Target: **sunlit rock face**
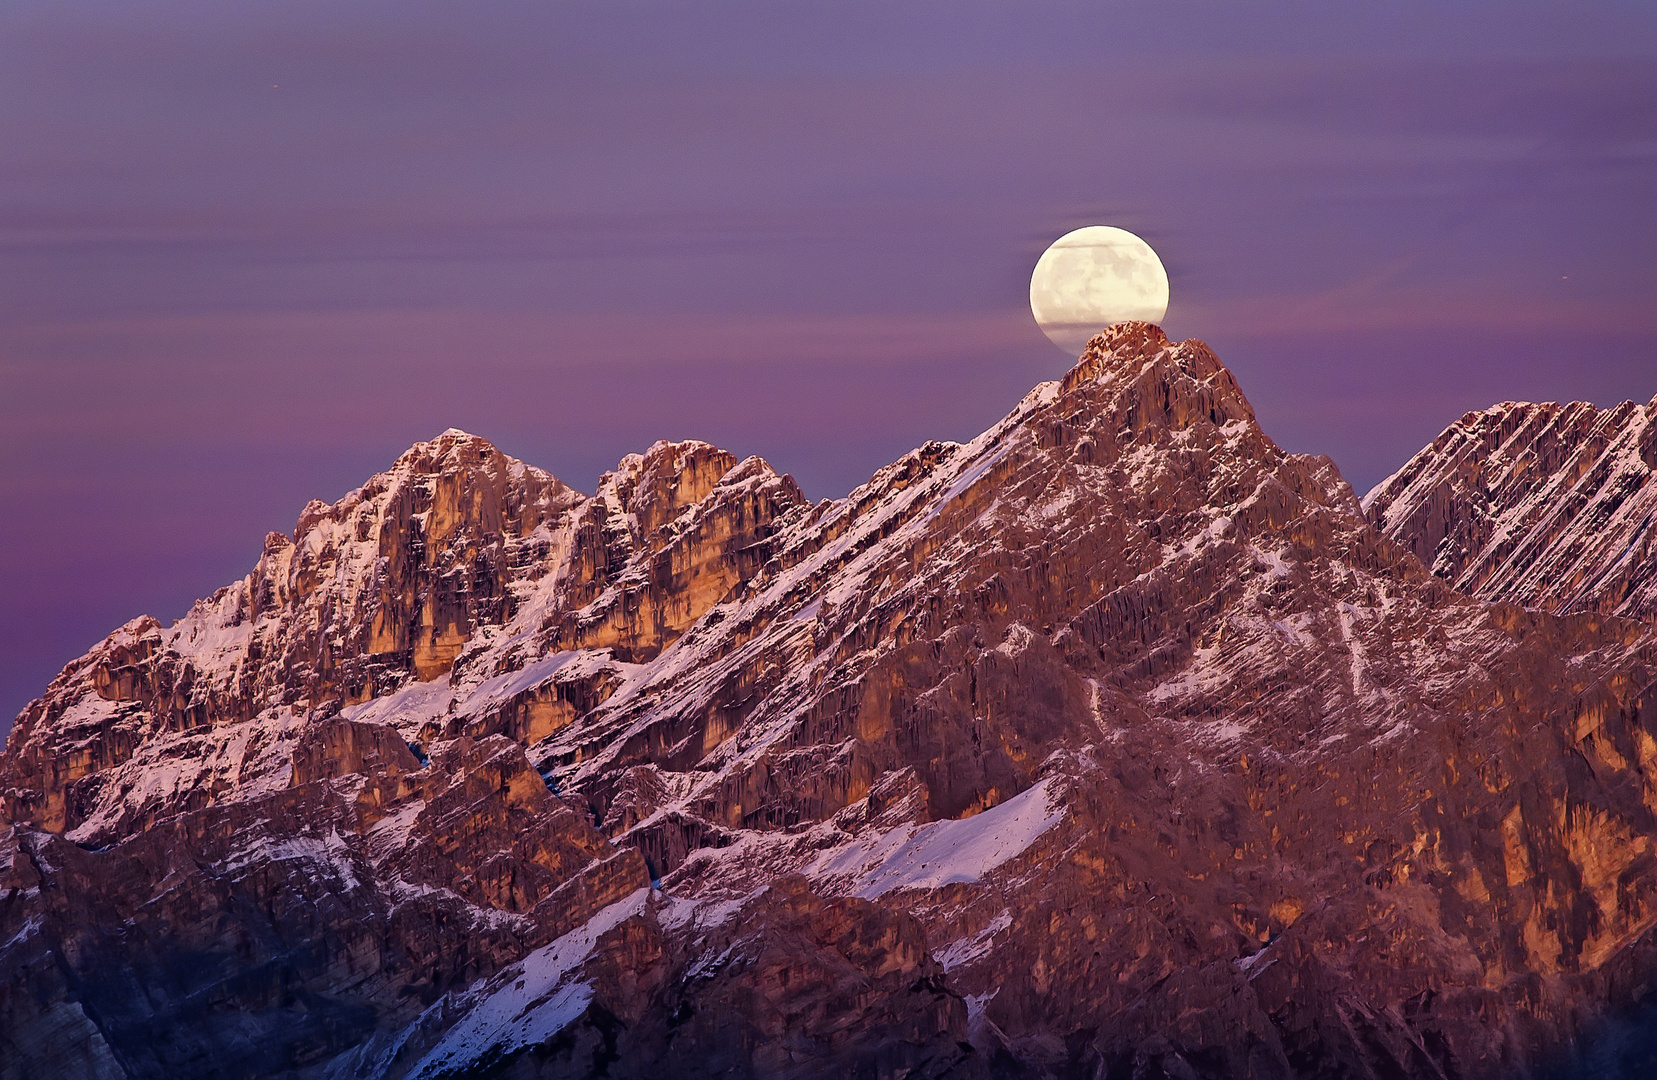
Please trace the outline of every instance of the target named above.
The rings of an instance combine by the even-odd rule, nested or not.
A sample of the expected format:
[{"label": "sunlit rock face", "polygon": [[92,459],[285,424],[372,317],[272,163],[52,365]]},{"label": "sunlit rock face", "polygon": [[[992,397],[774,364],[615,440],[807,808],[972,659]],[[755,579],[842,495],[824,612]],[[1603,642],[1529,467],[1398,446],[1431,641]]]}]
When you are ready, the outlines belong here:
[{"label": "sunlit rock face", "polygon": [[1370,518],[1390,536],[1409,547],[1439,576],[1472,595],[1563,612],[1594,611],[1657,622],[1657,402],[1641,406],[1629,401],[1604,411],[1579,401],[1568,405],[1508,403],[1465,415],[1366,497]]},{"label": "sunlit rock face", "polygon": [[1553,1068],[1646,992],[1657,965],[1657,629],[1584,606],[1563,615],[1466,596],[1422,566],[1415,542],[1376,528],[1328,459],[1286,454],[1264,434],[1231,374],[1205,346],[1129,322],[1093,339],[1077,366],[969,444],[927,443],[842,500],[808,505],[789,478],[701,443],[660,443],[606,475],[590,498],[458,431],[417,447],[340,504],[308,506],[294,537],[273,536],[257,569],[170,628],[138,619],[73,663],[19,719],[0,764],[8,827],[0,869],[0,1044],[39,1075],[280,1076],[1500,1077]]}]

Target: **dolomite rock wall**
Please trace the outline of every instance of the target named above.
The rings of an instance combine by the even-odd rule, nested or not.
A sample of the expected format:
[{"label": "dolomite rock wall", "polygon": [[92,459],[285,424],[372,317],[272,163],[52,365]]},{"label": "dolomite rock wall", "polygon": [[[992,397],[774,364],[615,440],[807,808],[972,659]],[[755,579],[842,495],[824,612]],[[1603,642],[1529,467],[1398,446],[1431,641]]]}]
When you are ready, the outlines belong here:
[{"label": "dolomite rock wall", "polygon": [[840,500],[809,506],[788,478],[700,443],[662,443],[626,460],[587,498],[464,433],[446,432],[331,508],[315,503],[254,571],[171,627],[138,619],[73,663],[19,719],[0,762],[7,828],[0,881],[0,1075],[387,1077],[512,1076],[1342,1077],[1542,1075],[1652,989],[1657,898],[1657,630],[1586,604],[1562,613],[1470,597],[1424,568],[1410,534],[1376,527],[1328,459],[1284,453],[1265,435],[1232,375],[1205,346],[1127,323],[1094,340],[1078,365],[969,444],[927,443]]}]

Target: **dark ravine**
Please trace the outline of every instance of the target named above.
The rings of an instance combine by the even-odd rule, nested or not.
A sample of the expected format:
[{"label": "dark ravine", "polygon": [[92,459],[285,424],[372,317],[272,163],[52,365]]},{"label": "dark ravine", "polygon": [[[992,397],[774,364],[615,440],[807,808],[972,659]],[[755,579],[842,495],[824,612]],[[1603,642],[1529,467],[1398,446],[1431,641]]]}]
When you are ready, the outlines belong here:
[{"label": "dark ravine", "polygon": [[[1572,408],[1511,406],[1466,418],[1361,504],[1328,459],[1283,453],[1261,430],[1231,374],[1205,346],[1126,323],[1093,340],[1077,366],[969,444],[926,444],[842,500],[810,505],[790,478],[702,443],[663,443],[623,460],[590,497],[458,430],[419,445],[339,503],[307,506],[292,537],[272,534],[257,568],[170,627],[135,619],[70,665],[18,719],[0,761],[0,1077],[1249,1077],[1539,1077],[1575,1069],[1636,1075],[1651,1053],[1641,1014],[1657,965],[1657,633],[1645,595],[1651,557],[1606,555],[1653,485],[1632,482],[1652,418],[1633,408],[1567,421]],[[1521,574],[1504,540],[1519,520],[1582,571]],[[1518,460],[1551,483],[1558,507],[1519,497]]]}]

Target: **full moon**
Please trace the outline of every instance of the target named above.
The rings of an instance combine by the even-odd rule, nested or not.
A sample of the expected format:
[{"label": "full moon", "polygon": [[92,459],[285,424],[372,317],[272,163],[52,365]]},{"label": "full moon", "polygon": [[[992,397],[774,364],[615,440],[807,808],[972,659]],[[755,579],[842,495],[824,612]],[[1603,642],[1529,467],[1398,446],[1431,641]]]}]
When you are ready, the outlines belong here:
[{"label": "full moon", "polygon": [[1097,225],[1081,228],[1059,238],[1040,257],[1030,280],[1030,302],[1035,321],[1050,340],[1073,356],[1078,355],[1092,337],[1111,324],[1135,319],[1159,324],[1166,313],[1169,297],[1168,277],[1154,250],[1141,238],[1122,229]]}]

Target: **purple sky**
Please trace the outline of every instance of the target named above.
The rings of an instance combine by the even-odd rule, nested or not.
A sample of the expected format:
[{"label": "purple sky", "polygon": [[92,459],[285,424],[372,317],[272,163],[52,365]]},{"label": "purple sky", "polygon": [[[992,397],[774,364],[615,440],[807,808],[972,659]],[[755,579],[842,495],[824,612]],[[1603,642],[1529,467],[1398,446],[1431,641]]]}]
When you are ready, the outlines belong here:
[{"label": "purple sky", "polygon": [[1361,494],[1463,411],[1505,399],[1648,400],[1657,390],[1657,4],[1633,3],[1001,3],[362,3],[8,3],[0,9],[0,718],[10,718],[67,661],[134,614],[177,618],[191,601],[251,569],[267,530],[288,530],[309,497],[338,498],[417,440],[460,425],[589,492],[600,470],[658,438],[702,437],[791,470],[811,497],[838,496],[925,438],[969,438],[1068,365],[1029,320],[1027,275],[1047,242],[1089,222],[1131,228],[1158,249],[1173,283],[1168,332],[1208,340],[1232,368],[1280,444],[1333,455]]}]

